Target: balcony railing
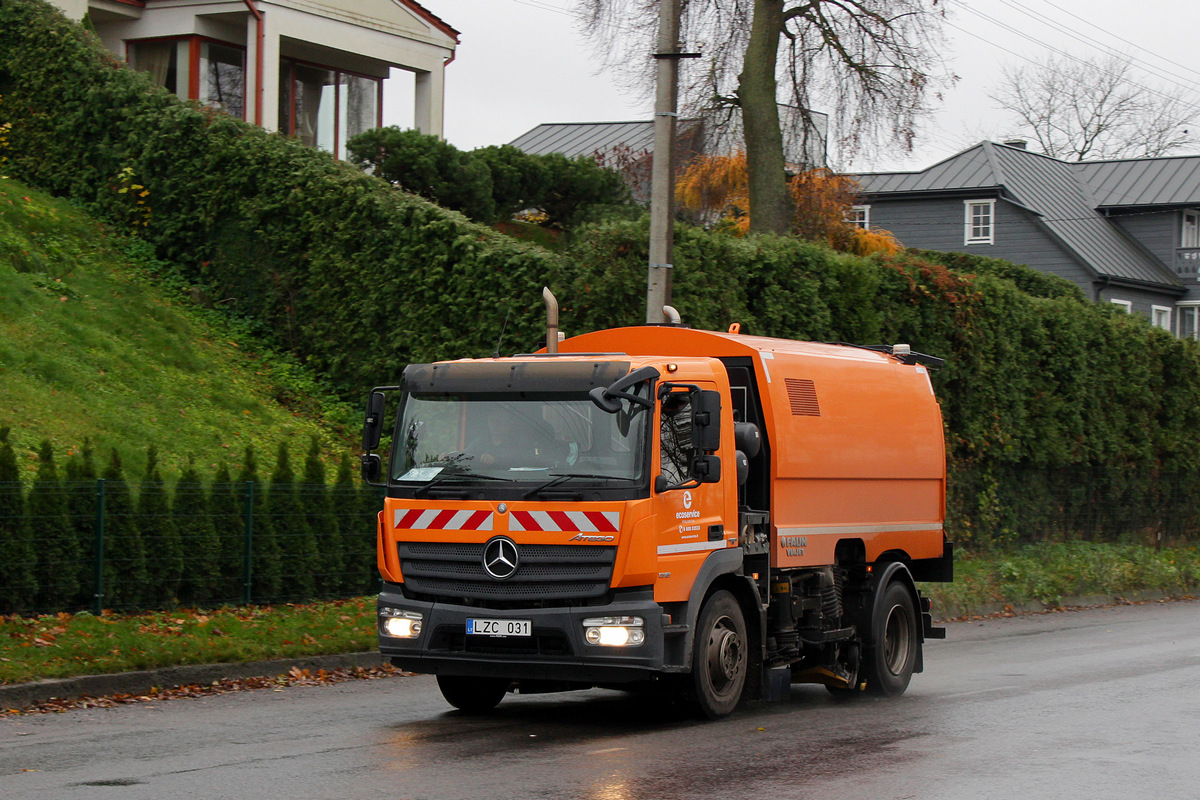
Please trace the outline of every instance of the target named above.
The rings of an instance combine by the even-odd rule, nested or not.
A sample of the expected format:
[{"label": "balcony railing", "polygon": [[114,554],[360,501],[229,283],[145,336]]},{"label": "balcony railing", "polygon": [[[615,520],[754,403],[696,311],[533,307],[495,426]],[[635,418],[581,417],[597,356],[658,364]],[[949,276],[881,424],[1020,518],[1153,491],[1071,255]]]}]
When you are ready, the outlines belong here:
[{"label": "balcony railing", "polygon": [[1174,270],[1185,282],[1200,281],[1200,247],[1194,248],[1177,248],[1175,252]]}]

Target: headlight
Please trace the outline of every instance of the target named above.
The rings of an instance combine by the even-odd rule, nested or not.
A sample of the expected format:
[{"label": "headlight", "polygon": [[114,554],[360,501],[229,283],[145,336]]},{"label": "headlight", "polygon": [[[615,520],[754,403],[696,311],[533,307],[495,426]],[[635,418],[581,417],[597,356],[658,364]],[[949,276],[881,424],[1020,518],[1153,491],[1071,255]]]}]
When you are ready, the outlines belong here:
[{"label": "headlight", "polygon": [[421,613],[390,608],[379,609],[380,629],[385,635],[397,638],[414,638],[419,635],[422,629],[423,617]]},{"label": "headlight", "polygon": [[588,644],[604,646],[639,646],[645,642],[644,621],[641,617],[623,616],[621,617],[610,617],[590,618],[583,620],[584,636]]}]

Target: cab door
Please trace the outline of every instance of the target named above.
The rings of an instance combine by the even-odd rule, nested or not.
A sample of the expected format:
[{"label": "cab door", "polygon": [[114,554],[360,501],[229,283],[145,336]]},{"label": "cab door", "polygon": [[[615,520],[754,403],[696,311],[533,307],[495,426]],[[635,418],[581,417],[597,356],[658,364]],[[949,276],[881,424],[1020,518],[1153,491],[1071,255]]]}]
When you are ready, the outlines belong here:
[{"label": "cab door", "polygon": [[653,454],[655,503],[657,515],[657,549],[659,569],[655,598],[659,602],[683,601],[690,596],[696,575],[704,561],[712,552],[736,543],[736,526],[732,521],[727,531],[724,518],[726,481],[719,478],[722,468],[736,469],[733,464],[722,465],[715,456],[709,456],[714,431],[705,432],[697,423],[697,414],[712,415],[711,424],[720,429],[720,409],[713,410],[711,402],[703,402],[699,391],[716,389],[712,383],[690,382],[686,384],[668,384],[660,390],[656,409],[657,435]]}]

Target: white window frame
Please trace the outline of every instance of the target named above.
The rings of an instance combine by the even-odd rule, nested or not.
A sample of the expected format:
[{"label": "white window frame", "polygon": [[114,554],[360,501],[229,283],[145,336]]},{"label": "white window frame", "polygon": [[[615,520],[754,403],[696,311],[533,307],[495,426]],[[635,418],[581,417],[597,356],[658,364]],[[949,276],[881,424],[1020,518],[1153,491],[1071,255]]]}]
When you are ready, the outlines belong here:
[{"label": "white window frame", "polygon": [[1168,307],[1156,305],[1151,305],[1151,323],[1155,326],[1169,332],[1173,331],[1172,324],[1172,309]]},{"label": "white window frame", "polygon": [[870,230],[870,205],[855,205],[850,207],[846,220],[850,224],[861,229],[866,230]]},{"label": "white window frame", "polygon": [[1200,211],[1192,210],[1187,210],[1182,213],[1182,219],[1180,239],[1180,248],[1200,248]]},{"label": "white window frame", "polygon": [[1114,298],[1110,299],[1110,303],[1122,308],[1127,313],[1132,314],[1132,301]]},{"label": "white window frame", "polygon": [[[994,244],[996,223],[995,218],[995,198],[986,200],[964,200],[964,245]],[[976,224],[976,210],[986,208],[987,220],[986,226]],[[976,233],[977,229],[987,233]]]}]

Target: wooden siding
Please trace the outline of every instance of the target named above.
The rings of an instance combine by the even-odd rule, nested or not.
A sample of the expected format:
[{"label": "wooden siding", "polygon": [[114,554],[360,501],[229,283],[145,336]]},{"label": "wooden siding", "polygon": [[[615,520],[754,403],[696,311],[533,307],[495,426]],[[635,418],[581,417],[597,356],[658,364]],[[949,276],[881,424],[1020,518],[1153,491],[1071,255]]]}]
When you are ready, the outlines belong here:
[{"label": "wooden siding", "polygon": [[1151,213],[1113,214],[1110,218],[1169,267],[1173,264],[1175,250],[1178,243],[1178,222],[1179,212],[1173,210]]},{"label": "wooden siding", "polygon": [[1131,301],[1133,312],[1152,319],[1151,311],[1153,306],[1165,307],[1171,309],[1172,332],[1174,332],[1177,312],[1175,306],[1178,299],[1172,295],[1120,286],[1108,286],[1099,289],[1097,298],[1095,289],[1089,293],[1089,297],[1096,298],[1097,302],[1108,303],[1114,300]]},{"label": "wooden siding", "polygon": [[[1065,278],[1080,287],[1087,297],[1094,297],[1093,274],[1079,263],[1038,225],[1034,223],[1028,213],[998,198],[995,205],[994,244],[964,244],[964,200],[960,199],[903,200],[878,201],[871,203],[870,222],[872,228],[882,228],[892,232],[905,246],[949,252],[961,252],[1007,260]],[[984,200],[990,197],[974,198]]]},{"label": "wooden siding", "polygon": [[1187,294],[1175,301],[1191,301],[1200,300],[1200,274],[1195,261],[1181,261],[1179,245],[1181,233],[1181,211],[1176,209],[1166,211],[1113,214],[1111,219],[1158,258],[1176,275],[1187,290]]}]

